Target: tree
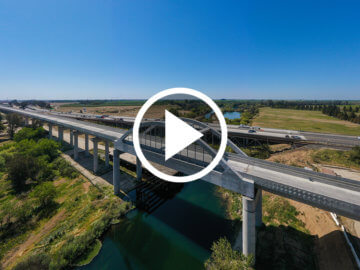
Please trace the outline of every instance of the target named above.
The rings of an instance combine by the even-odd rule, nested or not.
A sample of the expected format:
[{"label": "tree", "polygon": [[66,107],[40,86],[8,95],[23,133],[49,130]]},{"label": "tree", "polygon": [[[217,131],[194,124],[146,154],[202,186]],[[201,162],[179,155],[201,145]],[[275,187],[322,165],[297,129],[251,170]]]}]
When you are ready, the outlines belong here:
[{"label": "tree", "polygon": [[35,128],[24,127],[14,135],[14,140],[17,142],[19,142],[26,139],[38,141],[39,139],[44,138],[47,133],[46,130],[41,127],[34,129]]},{"label": "tree", "polygon": [[14,135],[16,130],[21,124],[21,119],[18,115],[14,114],[7,114],[6,117],[8,124],[8,133],[11,139],[12,139]]},{"label": "tree", "polygon": [[[0,132],[2,132],[3,130],[5,130],[5,127],[4,124],[2,122],[0,122]],[[1,120],[0,120],[1,121]]]},{"label": "tree", "polygon": [[39,170],[37,159],[32,156],[27,154],[16,153],[10,156],[6,164],[8,171],[8,177],[10,180],[15,191],[19,192],[25,189],[26,180],[30,179],[34,180]]},{"label": "tree", "polygon": [[216,242],[214,242],[211,249],[212,251],[211,257],[205,262],[205,268],[209,270],[240,270],[238,269],[245,270],[252,269],[253,260],[251,256],[247,257],[240,253],[241,252],[236,251],[231,248],[231,244],[229,242],[226,238],[221,238]]},{"label": "tree", "polygon": [[44,182],[33,189],[30,194],[30,197],[33,198],[38,201],[40,209],[41,208],[42,208],[50,205],[54,203],[54,200],[57,194],[56,188],[54,186],[52,182]]}]

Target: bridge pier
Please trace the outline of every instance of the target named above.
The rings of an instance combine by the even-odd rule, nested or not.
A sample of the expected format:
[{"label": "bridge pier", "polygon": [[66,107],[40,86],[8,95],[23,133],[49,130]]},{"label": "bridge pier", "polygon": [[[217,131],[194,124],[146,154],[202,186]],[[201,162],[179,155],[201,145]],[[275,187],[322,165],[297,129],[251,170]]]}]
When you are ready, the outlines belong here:
[{"label": "bridge pier", "polygon": [[89,154],[89,135],[87,134],[85,134],[85,155],[88,156]]},{"label": "bridge pier", "polygon": [[[262,192],[259,188],[256,192],[255,198],[253,199],[244,196],[242,197],[243,211],[242,236],[243,236],[243,254],[247,256],[251,254],[255,256],[256,248],[256,230],[257,222],[260,222],[260,214],[257,214],[262,208],[260,205],[262,201]],[[261,222],[262,224],[262,219]]]},{"label": "bridge pier", "polygon": [[92,139],[93,143],[93,171],[96,173],[98,170],[98,145],[99,139],[95,137],[95,138]]},{"label": "bridge pier", "polygon": [[256,224],[256,227],[261,227],[262,225],[262,189],[257,189],[257,193],[258,199],[257,197],[256,214],[255,220]]},{"label": "bridge pier", "polygon": [[29,118],[27,117],[25,117],[25,126],[28,126],[29,124]]},{"label": "bridge pier", "polygon": [[74,145],[73,138],[73,130],[70,129],[70,145],[73,146]]},{"label": "bridge pier", "polygon": [[108,167],[109,165],[109,141],[106,140],[105,143],[105,166]]},{"label": "bridge pier", "polygon": [[113,182],[114,194],[117,195],[119,194],[120,190],[120,152],[118,149],[114,149],[113,152]]},{"label": "bridge pier", "polygon": [[74,138],[74,147],[73,151],[74,155],[74,160],[78,160],[78,155],[79,151],[78,144],[78,137],[79,133],[78,132],[74,132],[73,134]]},{"label": "bridge pier", "polygon": [[140,160],[137,156],[136,158],[136,170],[137,180],[141,180],[142,178],[142,165]]},{"label": "bridge pier", "polygon": [[51,123],[49,123],[48,126],[49,135],[49,139],[52,139],[52,127],[53,127]]},{"label": "bridge pier", "polygon": [[58,140],[61,144],[63,140],[63,138],[64,128],[60,126],[58,126]]}]

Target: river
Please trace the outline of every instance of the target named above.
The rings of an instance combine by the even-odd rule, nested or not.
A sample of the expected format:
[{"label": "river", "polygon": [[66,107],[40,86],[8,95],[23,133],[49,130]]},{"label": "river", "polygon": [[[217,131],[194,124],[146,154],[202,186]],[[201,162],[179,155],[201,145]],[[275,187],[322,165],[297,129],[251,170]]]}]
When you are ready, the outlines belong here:
[{"label": "river", "polygon": [[[241,113],[239,112],[234,111],[230,112],[227,112],[223,113],[223,116],[226,118],[231,119],[229,120],[235,119],[239,119],[241,117]],[[207,113],[205,116],[206,119],[209,119],[213,113],[214,112],[209,112],[211,113]]]},{"label": "river", "polygon": [[199,180],[184,185],[181,191],[173,198],[167,201],[150,214],[140,210],[135,210],[129,213],[126,218],[118,224],[113,226],[104,236],[102,249],[90,264],[79,268],[83,270],[114,269],[126,269],[130,270],[141,269],[203,269],[204,262],[210,257],[212,243],[224,235],[232,241],[235,236],[235,229],[233,223],[226,216],[226,207],[219,193],[214,185]]}]

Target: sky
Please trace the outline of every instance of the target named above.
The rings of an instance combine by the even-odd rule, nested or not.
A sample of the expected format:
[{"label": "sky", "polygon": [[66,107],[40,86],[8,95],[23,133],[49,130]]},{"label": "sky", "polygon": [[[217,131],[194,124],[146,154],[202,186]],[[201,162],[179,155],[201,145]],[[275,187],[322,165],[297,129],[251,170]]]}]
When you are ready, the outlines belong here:
[{"label": "sky", "polygon": [[201,91],[212,98],[263,99],[360,99],[360,1],[268,0],[235,1],[121,0],[22,0],[0,0],[0,99],[146,99],[164,89],[175,87],[188,87]]}]

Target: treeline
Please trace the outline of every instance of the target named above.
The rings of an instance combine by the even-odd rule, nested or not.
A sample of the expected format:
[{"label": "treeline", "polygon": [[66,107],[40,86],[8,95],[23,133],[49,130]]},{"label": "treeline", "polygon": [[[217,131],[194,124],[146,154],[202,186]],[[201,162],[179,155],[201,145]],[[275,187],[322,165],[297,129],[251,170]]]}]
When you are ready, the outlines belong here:
[{"label": "treeline", "polygon": [[273,108],[277,108],[292,109],[301,110],[320,111],[325,114],[339,119],[349,121],[360,124],[360,105],[350,105],[348,101],[315,101],[317,100],[311,101],[292,101],[280,100],[278,101],[269,100],[265,101],[260,102],[261,105]]},{"label": "treeline", "polygon": [[344,106],[342,108],[338,106],[334,105],[324,105],[321,110],[324,114],[335,117],[339,119],[349,121],[360,124],[360,116],[359,112],[360,110],[360,106],[353,107],[351,106],[348,107]]},{"label": "treeline", "polygon": [[29,105],[35,106],[39,106],[40,108],[49,109],[51,108],[51,104],[45,101],[38,100],[34,100],[20,101],[20,102],[16,100],[13,100],[9,102],[10,107],[11,106],[18,106],[22,108],[24,108]]}]

